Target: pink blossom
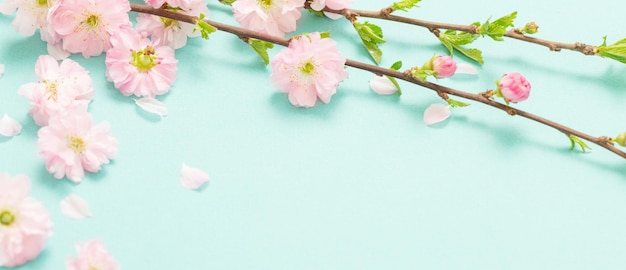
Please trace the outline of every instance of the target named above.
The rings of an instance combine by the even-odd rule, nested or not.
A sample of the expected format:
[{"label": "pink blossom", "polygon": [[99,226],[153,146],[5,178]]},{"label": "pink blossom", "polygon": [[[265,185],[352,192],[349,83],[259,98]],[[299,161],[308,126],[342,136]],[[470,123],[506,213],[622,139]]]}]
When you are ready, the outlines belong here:
[{"label": "pink blossom", "polygon": [[498,91],[507,102],[515,103],[526,100],[529,96],[530,91],[531,87],[530,83],[520,73],[516,72],[511,72],[503,75],[498,84]]},{"label": "pink blossom", "polygon": [[332,95],[336,94],[336,89],[339,83],[349,75],[344,68],[346,58],[342,56],[336,46],[336,42],[329,38],[321,38],[319,32],[315,32],[303,36],[297,37],[292,39],[288,47],[279,52],[273,59],[271,63],[272,72],[270,76],[270,80],[275,87],[284,92],[288,93],[289,99],[294,106],[303,107],[311,107],[315,105],[317,98],[327,104],[330,100]]},{"label": "pink blossom", "polygon": [[15,18],[12,22],[12,25],[17,32],[25,36],[32,36],[36,30],[46,28],[48,24],[47,18],[49,10],[53,3],[58,2],[55,0],[44,1],[22,0],[6,0],[0,4],[0,13],[7,15],[17,12]]},{"label": "pink blossom", "polygon": [[92,84],[92,80],[87,71],[75,61],[68,59],[63,60],[60,65],[53,57],[47,55],[42,55],[38,59],[35,65],[35,71],[40,81],[35,83],[29,83],[21,86],[17,93],[27,98],[33,107],[28,111],[38,125],[43,126],[47,125],[50,117],[58,115],[65,115],[67,111],[79,108],[86,110],[87,105],[95,93]]},{"label": "pink blossom", "polygon": [[327,7],[330,9],[335,10],[340,10],[348,8],[352,3],[355,0],[313,0],[311,3],[311,8],[314,10],[319,11]]},{"label": "pink blossom", "polygon": [[101,240],[92,240],[82,243],[76,243],[75,246],[78,256],[76,257],[70,257],[66,259],[66,270],[88,270],[92,269],[113,270],[119,270],[119,264],[113,256],[109,252],[104,244]]},{"label": "pink blossom", "polygon": [[129,27],[122,27],[111,39],[113,47],[107,52],[105,61],[107,69],[106,75],[108,80],[113,82],[115,86],[126,96],[130,95],[151,97],[164,94],[169,90],[175,79],[177,67],[176,68],[177,61],[174,56],[174,51],[171,47],[160,45],[141,35],[136,31]]},{"label": "pink blossom", "polygon": [[42,127],[38,133],[38,143],[40,147],[40,153],[43,157],[45,161],[47,171],[52,174],[55,178],[60,179],[65,176],[70,180],[74,182],[80,182],[84,176],[84,171],[92,172],[96,172],[100,170],[102,164],[107,164],[114,156],[118,148],[118,144],[117,140],[109,135],[110,129],[108,122],[104,122],[96,126],[92,126],[92,119],[91,115],[85,112],[74,112],[62,117],[54,117],[50,118],[48,126]]},{"label": "pink blossom", "polygon": [[145,3],[157,9],[161,7],[166,1],[164,0],[144,0]]},{"label": "pink blossom", "polygon": [[2,173],[0,176],[0,266],[11,267],[21,265],[37,257],[39,253],[43,250],[46,240],[52,233],[53,224],[51,223],[49,214],[42,203],[28,196],[31,188],[30,180],[26,176],[20,175],[11,178],[8,174]]},{"label": "pink blossom", "polygon": [[[200,36],[200,31],[194,31],[195,25],[165,18],[141,13],[137,17],[137,23],[136,28],[139,33],[143,33],[144,32],[151,36],[152,40],[160,40],[161,44],[169,46],[175,49],[185,46],[188,37],[195,37]],[[187,3],[182,3],[189,7],[184,9],[180,8],[172,8],[168,6],[167,10],[193,16],[199,16],[200,14],[209,15],[209,11],[206,5],[203,1],[190,1]]]},{"label": "pink blossom", "polygon": [[291,32],[296,30],[296,22],[301,16],[300,8],[304,7],[304,0],[238,0],[232,4],[235,19],[245,28],[275,36],[283,37],[286,32]]},{"label": "pink blossom", "polygon": [[450,77],[454,75],[457,69],[456,61],[450,56],[437,56],[432,59],[432,67],[436,78],[439,79]]},{"label": "pink blossom", "polygon": [[117,32],[122,25],[130,25],[128,14],[130,7],[129,1],[125,0],[63,0],[58,2],[50,11],[50,24],[55,33],[63,40],[63,49],[73,53],[81,53],[85,57],[97,56],[106,51],[111,47],[110,36]]}]

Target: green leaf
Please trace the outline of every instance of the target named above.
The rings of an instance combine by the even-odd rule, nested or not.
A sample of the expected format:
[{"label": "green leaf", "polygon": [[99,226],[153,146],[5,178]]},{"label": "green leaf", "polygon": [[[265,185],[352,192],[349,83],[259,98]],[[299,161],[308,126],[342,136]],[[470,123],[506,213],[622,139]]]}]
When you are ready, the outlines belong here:
[{"label": "green leaf", "polygon": [[219,0],[220,3],[225,5],[232,6],[232,4],[237,0]]},{"label": "green leaf", "polygon": [[386,42],[383,37],[382,29],[378,26],[374,24],[368,22],[362,23],[356,21],[352,24],[359,35],[365,47],[377,65],[379,64],[382,57],[382,52],[378,46],[378,45]]},{"label": "green leaf", "polygon": [[[392,83],[396,88],[397,90],[398,95],[402,95],[402,92],[399,84],[396,79],[396,78],[389,76],[385,75]],[[398,61],[394,63],[393,63],[390,69],[397,71],[402,67],[402,61]]]},{"label": "green leaf", "polygon": [[491,23],[489,18],[487,21],[478,28],[478,32],[482,35],[487,35],[494,40],[499,41],[503,41],[503,37],[506,33],[508,27],[512,27],[514,26],[513,22],[517,15],[516,11],[508,15],[504,16],[498,19]]},{"label": "green leaf", "polygon": [[306,9],[311,13],[318,17],[324,17],[324,15],[323,11],[317,11],[310,8]]},{"label": "green leaf", "polygon": [[403,63],[401,62],[403,61],[398,61],[394,63],[393,63],[391,67],[389,68],[396,71],[397,71],[401,68]]},{"label": "green leaf", "polygon": [[391,7],[394,11],[398,10],[405,11],[405,12],[414,7],[417,7],[417,4],[422,0],[404,0],[397,2],[393,3]]},{"label": "green leaf", "polygon": [[466,103],[449,98],[446,101],[450,106],[454,108],[455,107],[466,107],[470,105],[469,103]]},{"label": "green leaf", "polygon": [[597,51],[597,55],[604,57],[613,59],[626,64],[626,38],[622,39],[611,45],[606,46],[606,37],[607,36],[603,37],[604,41],[602,45],[596,47]]},{"label": "green leaf", "polygon": [[569,138],[571,142],[571,146],[570,150],[572,150],[575,148],[576,144],[578,144],[582,151],[585,152],[586,152],[586,148],[587,149],[591,150],[591,147],[590,147],[582,140],[576,136],[570,134],[568,137]]},{"label": "green leaf", "polygon": [[266,66],[267,65],[269,64],[269,58],[267,50],[273,48],[274,44],[270,42],[260,40],[252,38],[248,38],[248,43],[263,60]]},{"label": "green leaf", "polygon": [[330,38],[331,36],[331,32],[329,31],[325,31],[323,32],[319,32],[320,34],[320,38]]},{"label": "green leaf", "polygon": [[458,51],[469,58],[481,64],[485,63],[484,62],[481,51],[477,49],[473,48],[465,48],[461,45],[471,44],[479,35],[472,34],[465,32],[458,32],[454,30],[448,30],[439,35],[439,39],[442,43],[448,50],[451,56],[454,52],[454,49]]},{"label": "green leaf", "polygon": [[198,31],[200,31],[202,38],[209,40],[209,34],[214,32],[218,29],[204,21],[205,15],[206,14],[200,14],[195,26],[193,32]]}]

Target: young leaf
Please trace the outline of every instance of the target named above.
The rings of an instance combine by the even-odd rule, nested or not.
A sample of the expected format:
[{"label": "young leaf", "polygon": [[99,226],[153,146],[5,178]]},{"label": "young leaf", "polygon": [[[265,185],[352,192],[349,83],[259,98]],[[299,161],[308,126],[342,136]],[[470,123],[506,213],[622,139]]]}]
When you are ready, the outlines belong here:
[{"label": "young leaf", "polygon": [[382,56],[382,52],[378,46],[378,44],[386,43],[383,37],[382,29],[378,25],[372,24],[368,22],[362,23],[356,21],[352,24],[359,35],[365,47],[377,65],[379,64]]},{"label": "young leaf", "polygon": [[391,69],[397,71],[401,68],[403,63],[401,62],[403,61],[398,61],[393,64],[392,65],[390,68]]},{"label": "young leaf", "polygon": [[504,16],[498,19],[493,22],[489,22],[489,18],[484,24],[479,27],[478,32],[482,35],[488,35],[493,39],[497,41],[503,41],[503,37],[506,33],[508,27],[514,27],[513,22],[517,15],[517,12],[514,12],[509,15]]},{"label": "young leaf", "polygon": [[621,62],[626,64],[626,38],[622,39],[611,45],[606,46],[606,37],[607,36],[603,37],[604,41],[602,45],[596,47],[598,56],[610,58]]},{"label": "young leaf", "polygon": [[232,4],[237,0],[219,0],[220,3],[226,5],[232,6]]},{"label": "young leaf", "polygon": [[200,31],[201,35],[203,39],[209,39],[209,34],[214,32],[218,29],[204,21],[205,15],[206,14],[200,14],[193,31]]},{"label": "young leaf", "polygon": [[318,17],[324,17],[324,12],[322,11],[317,11],[309,8],[308,10],[307,8],[308,11]]},{"label": "young leaf", "polygon": [[405,12],[414,7],[417,7],[417,4],[422,0],[401,0],[401,1],[393,3],[391,7],[393,11],[400,10]]},{"label": "young leaf", "polygon": [[439,38],[442,43],[448,50],[451,56],[454,52],[455,49],[469,58],[481,64],[485,63],[484,62],[482,57],[482,53],[480,50],[473,48],[468,49],[461,46],[472,43],[479,35],[472,34],[465,32],[458,32],[454,30],[448,30],[440,34]]},{"label": "young leaf", "polygon": [[582,151],[585,152],[587,148],[588,149],[591,150],[591,146],[590,148],[584,141],[579,138],[575,136],[570,134],[568,137],[569,138],[571,142],[571,146],[570,150],[573,150],[576,144],[578,144]]},{"label": "young leaf", "polygon": [[449,98],[446,101],[450,106],[454,108],[457,107],[466,107],[470,105],[469,103],[466,103]]},{"label": "young leaf", "polygon": [[273,43],[260,40],[252,38],[248,38],[248,43],[263,60],[266,66],[267,65],[269,64],[269,58],[267,50],[273,48],[274,44]]}]

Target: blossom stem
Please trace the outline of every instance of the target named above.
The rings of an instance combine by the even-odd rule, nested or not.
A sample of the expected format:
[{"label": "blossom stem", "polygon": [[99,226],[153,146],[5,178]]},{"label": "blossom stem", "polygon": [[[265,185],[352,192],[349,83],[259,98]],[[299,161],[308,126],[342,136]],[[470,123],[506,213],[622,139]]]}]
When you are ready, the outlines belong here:
[{"label": "blossom stem", "polygon": [[[325,7],[322,11],[342,15],[349,20],[353,20],[357,17],[364,17],[392,21],[418,26],[426,28],[436,36],[439,36],[441,29],[462,31],[474,34],[478,34],[478,27],[474,25],[466,25],[437,22],[415,19],[402,16],[392,15],[385,8],[379,11],[375,11],[352,9],[335,10]],[[593,55],[597,52],[594,46],[578,42],[574,43],[564,43],[526,36],[518,29],[511,29],[504,34],[505,37],[519,40],[547,47],[552,51],[560,51],[563,49],[580,52],[586,55]],[[307,2],[304,7],[310,9],[310,3]]]},{"label": "blossom stem", "polygon": [[[610,151],[621,157],[626,159],[626,153],[614,146],[611,139],[606,136],[602,136],[596,137],[575,129],[566,126],[534,114],[508,106],[502,103],[497,102],[485,95],[480,93],[476,94],[451,88],[430,82],[417,79],[408,74],[402,72],[365,63],[349,59],[347,59],[345,65],[379,75],[385,75],[427,88],[441,95],[442,93],[475,101],[503,111],[512,116],[517,115],[550,127],[561,132],[568,137],[572,135],[580,138],[597,145]],[[270,42],[279,45],[288,46],[290,40],[261,33],[242,28],[205,19],[204,21],[221,31],[230,33],[241,38],[253,38]],[[150,14],[184,22],[195,24],[198,18],[193,16],[172,12],[162,9],[155,9],[145,5],[131,4],[131,10],[135,12]]]}]

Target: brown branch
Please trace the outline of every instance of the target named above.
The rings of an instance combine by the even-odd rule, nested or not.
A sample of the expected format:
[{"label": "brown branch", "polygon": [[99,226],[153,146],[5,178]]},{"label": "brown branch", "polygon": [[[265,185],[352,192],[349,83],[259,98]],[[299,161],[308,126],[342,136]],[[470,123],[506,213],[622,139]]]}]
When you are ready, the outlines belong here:
[{"label": "brown branch", "polygon": [[[385,75],[400,79],[413,84],[421,86],[436,92],[439,96],[450,95],[467,99],[482,103],[505,112],[510,115],[517,115],[553,128],[565,134],[566,136],[573,135],[597,145],[610,151],[625,159],[626,157],[626,152],[622,151],[614,146],[611,138],[605,136],[595,137],[588,134],[528,112],[511,107],[493,100],[489,94],[485,93],[471,93],[451,88],[426,81],[422,81],[411,76],[410,73],[405,73],[357,61],[349,59],[347,59],[345,65],[373,73],[379,75]],[[270,42],[284,46],[288,46],[289,40],[242,28],[209,20],[203,20],[221,31],[227,32],[242,38],[253,38]],[[145,5],[131,4],[131,10],[135,12],[150,14],[184,22],[195,24],[199,18],[161,9],[155,9]]]},{"label": "brown branch", "polygon": [[[438,37],[440,29],[453,30],[467,32],[471,34],[478,34],[478,27],[474,25],[467,25],[443,23],[416,19],[400,16],[390,14],[389,9],[384,9],[380,11],[375,11],[352,9],[335,10],[326,8],[323,11],[345,16],[373,18],[403,23],[422,27],[427,29]],[[593,55],[598,52],[595,46],[579,43],[565,43],[530,37],[522,33],[517,29],[513,29],[506,32],[504,36],[511,38],[547,47],[552,51],[559,51],[563,49],[575,51],[588,55]],[[310,8],[308,1],[305,8]]]}]

